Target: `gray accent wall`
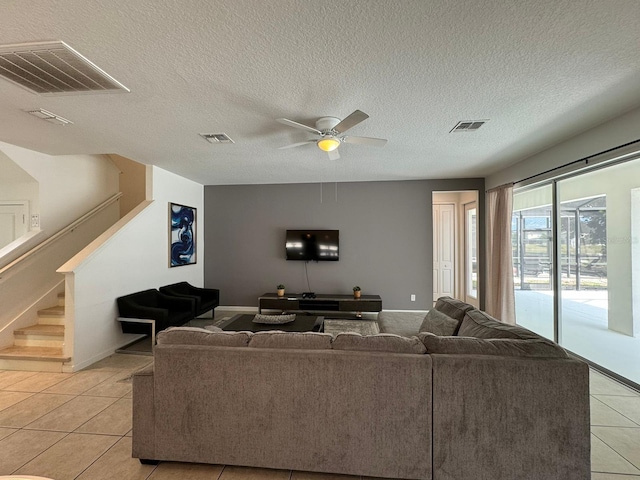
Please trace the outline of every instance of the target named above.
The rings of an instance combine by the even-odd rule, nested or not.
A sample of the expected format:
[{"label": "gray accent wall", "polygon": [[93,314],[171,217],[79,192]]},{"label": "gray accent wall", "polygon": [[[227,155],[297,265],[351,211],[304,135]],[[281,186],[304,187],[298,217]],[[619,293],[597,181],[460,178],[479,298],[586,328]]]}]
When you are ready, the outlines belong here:
[{"label": "gray accent wall", "polygon": [[[353,285],[361,285],[363,294],[377,294],[381,296],[383,309],[424,310],[432,307],[432,191],[479,190],[479,207],[480,251],[484,251],[484,179],[453,179],[349,183],[206,186],[204,215],[205,233],[205,287],[220,289],[222,306],[258,306],[258,296],[266,292],[274,292],[279,283],[285,284],[288,293],[299,293],[309,290],[324,294],[351,294]],[[332,229],[340,231],[340,258],[338,262],[311,262],[306,264],[310,289],[305,274],[305,262],[285,260],[285,233],[286,229]],[[481,272],[485,271],[482,255],[479,264]],[[416,302],[410,302],[410,294],[416,294]]]}]

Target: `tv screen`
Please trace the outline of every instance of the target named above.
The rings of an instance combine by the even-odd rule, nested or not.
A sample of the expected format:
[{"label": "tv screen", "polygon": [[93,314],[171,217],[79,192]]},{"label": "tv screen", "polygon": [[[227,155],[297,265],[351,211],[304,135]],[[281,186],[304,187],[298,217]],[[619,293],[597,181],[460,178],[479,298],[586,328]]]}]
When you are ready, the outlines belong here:
[{"label": "tv screen", "polygon": [[286,260],[319,261],[339,261],[339,230],[286,230]]}]

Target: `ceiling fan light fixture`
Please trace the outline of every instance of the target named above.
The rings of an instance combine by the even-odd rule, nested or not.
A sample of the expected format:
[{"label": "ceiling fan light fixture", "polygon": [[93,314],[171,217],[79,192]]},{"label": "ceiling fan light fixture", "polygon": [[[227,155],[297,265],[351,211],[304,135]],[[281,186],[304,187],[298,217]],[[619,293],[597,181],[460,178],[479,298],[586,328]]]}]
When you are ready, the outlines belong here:
[{"label": "ceiling fan light fixture", "polygon": [[340,140],[334,137],[325,137],[317,141],[317,146],[322,150],[326,152],[331,152],[338,148],[340,144]]}]

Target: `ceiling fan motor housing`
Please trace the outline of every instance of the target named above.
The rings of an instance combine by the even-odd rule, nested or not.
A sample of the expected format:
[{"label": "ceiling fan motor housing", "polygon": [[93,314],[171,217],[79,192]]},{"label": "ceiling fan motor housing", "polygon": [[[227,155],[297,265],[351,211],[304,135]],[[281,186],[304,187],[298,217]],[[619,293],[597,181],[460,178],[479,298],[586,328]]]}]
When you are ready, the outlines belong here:
[{"label": "ceiling fan motor housing", "polygon": [[317,130],[319,130],[324,134],[335,135],[336,132],[333,131],[333,129],[341,120],[335,117],[321,117],[316,121],[315,125]]}]

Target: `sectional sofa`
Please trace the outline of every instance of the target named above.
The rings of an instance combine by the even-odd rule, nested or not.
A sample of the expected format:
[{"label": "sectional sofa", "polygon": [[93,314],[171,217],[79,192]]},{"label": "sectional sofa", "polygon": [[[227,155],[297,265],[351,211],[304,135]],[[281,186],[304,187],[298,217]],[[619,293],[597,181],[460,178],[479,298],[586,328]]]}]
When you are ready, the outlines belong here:
[{"label": "sectional sofa", "polygon": [[583,362],[570,358],[561,347],[521,327],[506,325],[456,300],[444,298],[424,318],[415,337],[388,333],[376,335],[264,332],[227,332],[188,328],[172,328],[159,333],[154,366],[136,374],[133,380],[133,456],[144,461],[173,461],[224,464],[393,478],[446,480],[579,480],[590,478],[590,446],[588,368]]}]

